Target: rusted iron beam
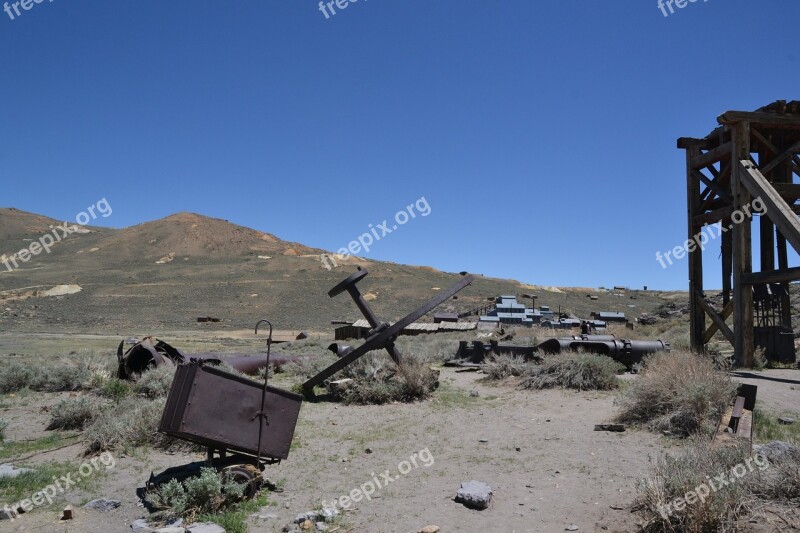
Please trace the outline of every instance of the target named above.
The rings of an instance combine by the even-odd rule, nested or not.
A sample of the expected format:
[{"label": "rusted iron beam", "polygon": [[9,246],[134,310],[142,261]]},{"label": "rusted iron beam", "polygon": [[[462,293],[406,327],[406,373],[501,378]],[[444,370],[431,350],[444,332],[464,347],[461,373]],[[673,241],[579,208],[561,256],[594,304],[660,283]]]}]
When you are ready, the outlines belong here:
[{"label": "rusted iron beam", "polygon": [[359,301],[353,294],[358,292],[349,290],[353,285],[368,274],[364,268],[350,276],[329,292],[329,296],[333,297],[347,290],[356,301],[357,306],[366,308],[365,318],[373,325],[373,319],[376,325],[363,344],[356,348],[322,371],[305,382],[302,386],[303,392],[308,397],[313,397],[313,388],[344,368],[370,351],[386,348],[396,361],[400,361],[399,354],[393,355],[394,341],[403,329],[423,316],[473,282],[474,278],[466,273],[455,285],[439,293],[417,309],[393,325],[381,324],[363,299]]}]

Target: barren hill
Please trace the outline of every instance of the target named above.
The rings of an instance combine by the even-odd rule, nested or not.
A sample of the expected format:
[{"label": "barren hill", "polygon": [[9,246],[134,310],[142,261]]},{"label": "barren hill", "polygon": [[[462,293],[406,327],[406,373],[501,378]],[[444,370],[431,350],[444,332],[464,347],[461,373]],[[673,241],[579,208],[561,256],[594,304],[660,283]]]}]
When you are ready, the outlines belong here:
[{"label": "barren hill", "polygon": [[[458,274],[441,272],[429,267],[419,267],[355,258],[339,261],[337,266],[328,271],[320,260],[321,250],[282,240],[273,235],[197,214],[182,213],[123,229],[86,227],[53,246],[51,253],[39,253],[10,271],[0,262],[0,328],[10,331],[140,334],[191,328],[247,329],[259,319],[268,317],[280,328],[329,330],[331,320],[362,318],[350,299],[345,294],[331,300],[327,295],[328,290],[355,270],[356,264],[366,266],[371,274],[359,284],[363,293],[371,292],[375,299],[370,304],[382,320],[391,321],[400,318],[458,278]],[[623,311],[633,316],[653,309],[669,296],[653,292],[640,293],[635,301],[600,291],[540,289],[537,303],[585,316],[592,310]],[[59,221],[13,209],[1,209],[0,220],[0,253],[12,254],[27,247]],[[481,277],[440,309],[460,312],[487,304],[487,299],[502,294],[520,295],[532,291],[532,286],[513,281]],[[214,325],[198,325],[196,319],[203,316],[219,317],[223,321]],[[600,300],[589,300],[588,291],[598,295]]]}]

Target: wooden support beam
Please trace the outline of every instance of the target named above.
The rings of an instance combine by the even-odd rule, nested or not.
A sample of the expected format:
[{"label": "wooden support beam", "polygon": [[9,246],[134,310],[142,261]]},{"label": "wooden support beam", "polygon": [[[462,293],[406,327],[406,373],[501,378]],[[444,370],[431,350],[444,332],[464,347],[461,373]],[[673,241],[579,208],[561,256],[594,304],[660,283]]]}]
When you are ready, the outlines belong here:
[{"label": "wooden support beam", "polygon": [[775,168],[780,165],[786,161],[790,161],[800,150],[800,142],[798,142],[793,145],[787,150],[781,154],[772,159],[769,163],[762,167],[761,174],[768,175]]},{"label": "wooden support beam", "polygon": [[717,184],[716,180],[712,180],[707,177],[701,172],[697,170],[692,169],[691,172],[694,177],[702,182],[718,196],[723,200],[727,202],[731,202],[731,198],[729,194]]},{"label": "wooden support beam", "polygon": [[694,157],[691,163],[691,169],[695,169],[695,170],[707,167],[716,163],[726,158],[732,151],[732,143],[729,141],[705,153]]},{"label": "wooden support beam", "polygon": [[740,160],[741,171],[737,173],[740,177],[742,185],[754,196],[760,197],[766,210],[767,216],[772,220],[794,249],[800,253],[800,221],[791,208],[782,198],[775,189],[767,180],[751,160]]},{"label": "wooden support beam", "polygon": [[726,219],[730,218],[734,210],[732,206],[727,206],[707,213],[703,213],[694,217],[694,224],[701,227],[719,222]]},{"label": "wooden support beam", "polygon": [[742,282],[747,285],[751,285],[766,283],[777,283],[790,282],[800,280],[800,267],[789,268],[748,274],[742,277]]},{"label": "wooden support beam", "polygon": [[[734,347],[735,361],[738,366],[751,368],[754,361],[754,323],[753,290],[742,283],[742,276],[752,272],[751,220],[749,219],[733,226],[732,239],[734,307],[733,320],[735,326]],[[749,162],[751,150],[750,143],[750,123],[746,121],[736,122],[732,128],[733,136],[732,141],[734,146],[732,156],[734,165],[731,180],[734,202],[733,206],[736,211],[742,212],[744,206],[750,204],[750,194],[742,182],[747,173],[743,164],[734,164],[739,161]]]},{"label": "wooden support beam", "polygon": [[[712,321],[708,328],[705,332],[703,337],[704,339],[704,343],[708,343],[711,339],[716,333],[719,329],[717,323]],[[725,305],[722,311],[719,315],[720,319],[724,322],[730,316],[733,311],[733,304],[731,299]]]},{"label": "wooden support beam", "polygon": [[742,123],[747,123],[749,130],[750,124],[757,126],[761,125],[784,126],[789,126],[800,127],[800,115],[788,115],[765,112],[754,112],[728,111],[717,118],[719,124],[734,125]]},{"label": "wooden support beam", "polygon": [[728,341],[733,345],[735,341],[734,333],[719,314],[713,309],[703,297],[702,294],[695,294],[696,299],[701,308],[723,334]]},{"label": "wooden support beam", "polygon": [[[703,289],[703,263],[702,250],[689,248],[688,257],[690,308],[690,344],[693,350],[700,354],[704,351],[703,334],[705,327],[705,315],[701,304]],[[700,211],[700,182],[694,174],[693,161],[697,159],[701,149],[696,146],[690,146],[686,152],[687,194],[687,231],[688,239],[692,240],[700,231],[702,226],[695,221]]]},{"label": "wooden support beam", "polygon": [[800,184],[788,183],[773,183],[772,186],[785,201],[790,204],[796,202],[800,197]]}]

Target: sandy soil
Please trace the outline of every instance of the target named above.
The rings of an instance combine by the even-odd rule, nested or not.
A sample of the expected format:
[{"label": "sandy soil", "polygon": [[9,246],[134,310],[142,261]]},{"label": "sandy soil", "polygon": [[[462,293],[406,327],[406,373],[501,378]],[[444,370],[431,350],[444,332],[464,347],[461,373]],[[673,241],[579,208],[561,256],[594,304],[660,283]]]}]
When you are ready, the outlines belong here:
[{"label": "sandy soil", "polygon": [[[279,531],[298,514],[324,505],[372,480],[387,471],[395,479],[368,499],[354,504],[345,513],[339,532],[414,532],[431,523],[441,527],[442,532],[560,532],[573,523],[582,531],[636,531],[640,519],[631,512],[635,480],[646,472],[650,460],[677,446],[675,441],[641,431],[610,433],[593,431],[593,425],[611,420],[614,393],[550,391],[525,391],[482,383],[481,374],[442,369],[442,386],[432,401],[409,405],[345,406],[329,403],[304,403],[291,455],[284,463],[268,468],[267,476],[284,490],[269,494],[270,505],[251,518],[251,531]],[[92,497],[118,498],[123,506],[107,514],[79,509],[75,521],[57,522],[60,506],[28,514],[12,523],[0,521],[0,531],[126,532],[134,519],[148,516],[135,495],[135,488],[142,486],[153,470],[184,464],[203,456],[153,452],[132,457],[116,456],[117,465],[98,480],[99,487],[90,495],[79,490],[69,493],[66,501],[78,506]],[[770,371],[749,379],[758,380],[760,404],[778,409],[797,408],[800,394],[795,386],[800,371]],[[24,406],[7,397],[3,416],[12,419],[12,435],[40,436],[47,416],[33,413],[49,402],[55,404],[59,394],[26,399]],[[489,483],[495,492],[491,506],[483,511],[470,510],[452,500],[460,484],[473,479]],[[50,459],[81,461],[79,446],[72,446],[25,461],[26,466]],[[781,521],[758,518],[752,529],[760,531],[776,530]],[[33,415],[25,423],[37,430],[19,429],[21,411]],[[418,456],[415,468],[409,458],[422,449],[431,453]],[[404,476],[398,469],[403,460],[408,462]]]}]

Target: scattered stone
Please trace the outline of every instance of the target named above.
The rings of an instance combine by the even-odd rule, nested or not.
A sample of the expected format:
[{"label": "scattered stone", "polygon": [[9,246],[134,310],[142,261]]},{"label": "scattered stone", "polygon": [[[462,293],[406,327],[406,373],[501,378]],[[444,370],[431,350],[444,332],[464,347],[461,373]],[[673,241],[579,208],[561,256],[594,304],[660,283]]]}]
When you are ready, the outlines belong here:
[{"label": "scattered stone", "polygon": [[519,447],[515,447],[515,451],[520,452],[521,450],[521,448]]},{"label": "scattered stone", "polygon": [[152,528],[151,529],[145,519],[137,519],[130,525],[131,529],[136,533],[153,533],[154,531]]},{"label": "scattered stone", "polygon": [[565,531],[575,531],[579,530],[579,527],[577,525],[571,524],[565,528]]},{"label": "scattered stone", "polygon": [[328,527],[324,522],[316,522],[315,525],[316,531],[318,531],[322,532],[327,531]]},{"label": "scattered stone", "polygon": [[295,520],[294,524],[301,524],[307,521],[314,522],[321,521],[325,522],[329,521],[339,514],[338,510],[334,508],[322,508],[324,509],[313,511],[309,511],[305,513],[298,514]]},{"label": "scattered stone", "polygon": [[418,532],[421,533],[439,533],[440,529],[439,526],[433,525],[428,525],[423,528]]},{"label": "scattered stone", "polygon": [[64,508],[62,512],[62,516],[60,520],[64,521],[66,520],[70,520],[74,519],[75,514],[72,506],[68,504],[68,506]]},{"label": "scattered stone", "polygon": [[778,418],[778,423],[785,425],[790,425],[795,423],[795,419],[794,418],[786,417],[782,417]]},{"label": "scattered stone", "polygon": [[179,518],[173,522],[166,524],[165,528],[166,527],[172,528],[177,527],[183,527],[183,518]]},{"label": "scattered stone", "polygon": [[467,507],[481,510],[487,508],[492,499],[492,489],[487,483],[472,480],[471,481],[463,483],[457,492],[455,499],[456,503],[461,503]]},{"label": "scattered stone", "polygon": [[26,468],[17,468],[10,464],[6,463],[4,464],[0,464],[0,478],[15,478],[21,474],[33,471]]},{"label": "scattered stone", "polygon": [[116,500],[102,498],[100,499],[95,499],[89,502],[83,506],[84,509],[88,509],[95,510],[101,512],[108,512],[121,506],[121,502]]},{"label": "scattered stone", "polygon": [[479,439],[479,442],[482,443],[487,443],[490,442],[486,439]]},{"label": "scattered stone", "polygon": [[188,527],[187,531],[190,533],[225,533],[225,529],[217,524],[211,523],[195,523]]},{"label": "scattered stone", "polygon": [[474,389],[469,392],[469,396],[472,397],[479,397],[480,395],[478,390],[477,390]]},{"label": "scattered stone", "polygon": [[373,449],[368,447],[368,448],[365,449],[365,453],[367,454],[371,454],[373,453]]},{"label": "scattered stone", "polygon": [[16,518],[16,514],[13,510],[9,508],[4,508],[6,509],[0,509],[0,521],[5,520],[13,520]]},{"label": "scattered stone", "polygon": [[299,527],[303,530],[309,530],[315,527],[313,522],[310,520],[305,520]]},{"label": "scattered stone", "polygon": [[163,527],[165,528],[160,528],[156,530],[155,529],[155,533],[186,533],[186,532],[185,528],[181,527]]},{"label": "scattered stone", "polygon": [[623,432],[627,429],[624,424],[598,424],[594,426],[594,431],[622,432]]}]

